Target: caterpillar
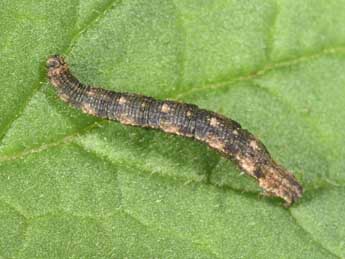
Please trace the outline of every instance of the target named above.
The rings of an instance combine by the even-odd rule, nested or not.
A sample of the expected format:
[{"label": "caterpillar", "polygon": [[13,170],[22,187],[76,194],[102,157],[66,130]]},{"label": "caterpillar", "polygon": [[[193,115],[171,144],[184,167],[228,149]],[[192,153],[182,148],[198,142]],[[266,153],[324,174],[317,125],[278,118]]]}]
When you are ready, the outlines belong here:
[{"label": "caterpillar", "polygon": [[199,141],[207,145],[235,163],[238,167],[248,175],[256,179],[264,194],[268,196],[283,198],[287,208],[302,197],[303,189],[293,174],[274,161],[264,144],[252,134],[235,121],[220,114],[200,108],[196,105],[169,100],[157,100],[151,97],[133,93],[117,92],[82,84],[76,77],[71,74],[69,67],[62,56],[54,55],[49,57],[47,61],[48,79],[55,88],[60,99],[87,114],[105,119],[117,121],[123,124],[161,130],[167,133],[179,135]]}]

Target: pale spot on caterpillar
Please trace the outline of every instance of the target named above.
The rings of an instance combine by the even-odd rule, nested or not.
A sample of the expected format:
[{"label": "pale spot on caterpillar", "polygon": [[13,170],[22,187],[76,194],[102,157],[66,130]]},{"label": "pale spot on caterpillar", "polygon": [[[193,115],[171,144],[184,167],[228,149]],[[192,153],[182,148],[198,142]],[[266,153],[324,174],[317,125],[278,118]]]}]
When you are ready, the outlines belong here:
[{"label": "pale spot on caterpillar", "polygon": [[190,118],[193,114],[191,111],[187,111],[186,116]]},{"label": "pale spot on caterpillar", "polygon": [[257,150],[259,149],[259,147],[256,141],[255,140],[251,140],[249,144],[252,149]]},{"label": "pale spot on caterpillar", "polygon": [[180,135],[179,129],[180,130],[177,126],[167,123],[163,123],[165,122],[162,123],[160,128],[163,130],[165,131],[163,132],[178,134],[176,135]]},{"label": "pale spot on caterpillar", "polygon": [[62,95],[61,93],[59,97],[64,101],[67,102],[69,101],[69,96],[68,95],[63,93]]},{"label": "pale spot on caterpillar", "polygon": [[242,168],[246,171],[252,174],[255,170],[256,169],[255,165],[252,160],[248,159],[250,158],[243,157],[239,155],[236,155],[236,159],[241,167]]},{"label": "pale spot on caterpillar", "polygon": [[168,113],[170,110],[170,108],[168,104],[165,103],[162,105],[161,112],[166,113]]},{"label": "pale spot on caterpillar", "polygon": [[81,110],[85,113],[93,115],[96,115],[96,112],[94,108],[90,106],[91,105],[86,103],[81,106]]},{"label": "pale spot on caterpillar", "polygon": [[121,98],[120,96],[120,100],[119,98],[118,102],[120,105],[126,104],[127,100],[126,98],[122,96]]},{"label": "pale spot on caterpillar", "polygon": [[87,92],[87,95],[91,97],[96,97],[97,96],[97,92],[96,89],[89,89],[91,90]]},{"label": "pale spot on caterpillar", "polygon": [[212,117],[210,120],[210,125],[214,127],[217,127],[219,122],[218,122],[217,118]]},{"label": "pale spot on caterpillar", "polygon": [[128,117],[122,116],[124,117],[120,117],[119,120],[122,124],[131,125],[137,125],[134,120]]},{"label": "pale spot on caterpillar", "polygon": [[206,140],[209,145],[213,148],[222,152],[224,152],[225,148],[225,145],[223,141],[214,136],[211,136],[206,139],[208,140]]}]

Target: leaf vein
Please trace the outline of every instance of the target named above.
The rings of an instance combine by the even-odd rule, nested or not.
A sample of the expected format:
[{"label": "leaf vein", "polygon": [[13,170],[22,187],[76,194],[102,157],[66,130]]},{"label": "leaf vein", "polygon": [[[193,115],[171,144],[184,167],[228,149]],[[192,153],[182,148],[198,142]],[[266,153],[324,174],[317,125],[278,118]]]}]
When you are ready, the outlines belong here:
[{"label": "leaf vein", "polygon": [[298,220],[293,214],[289,208],[289,213],[291,217],[294,221],[297,226],[316,244],[320,247],[326,252],[335,257],[341,259],[341,257],[334,253],[328,248],[324,246],[321,242],[315,239],[313,235],[298,222]]},{"label": "leaf vein", "polygon": [[260,69],[234,78],[233,79],[216,82],[211,82],[204,85],[200,87],[192,87],[188,90],[181,93],[175,93],[171,98],[177,99],[182,98],[188,95],[199,92],[207,90],[211,90],[218,89],[224,87],[231,87],[235,84],[239,82],[247,81],[255,79],[268,73],[276,69],[290,67],[294,65],[298,65],[320,57],[326,55],[332,55],[336,53],[345,53],[345,46],[338,46],[332,47],[323,49],[323,50],[312,53],[313,54],[304,55],[294,58],[286,60],[283,60],[277,63],[267,64]]}]

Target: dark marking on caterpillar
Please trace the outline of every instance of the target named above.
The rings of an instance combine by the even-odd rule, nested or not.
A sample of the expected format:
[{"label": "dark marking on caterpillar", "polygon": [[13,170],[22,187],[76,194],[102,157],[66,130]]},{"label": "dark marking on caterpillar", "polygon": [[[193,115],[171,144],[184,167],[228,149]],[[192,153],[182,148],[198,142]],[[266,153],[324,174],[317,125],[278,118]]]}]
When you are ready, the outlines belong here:
[{"label": "dark marking on caterpillar", "polygon": [[238,165],[238,167],[252,177],[256,179],[266,195],[279,197],[285,200],[285,205],[290,206],[302,196],[304,190],[292,173],[275,162],[262,142],[236,122],[217,113],[200,108],[194,104],[184,103],[168,100],[157,100],[153,98],[133,93],[117,92],[82,84],[78,79],[71,74],[68,66],[65,62],[63,57],[56,55],[49,57],[47,62],[49,82],[56,88],[59,97],[64,101],[88,114],[110,120],[114,120],[123,124],[155,129],[159,129],[165,132],[191,138],[204,143]]}]

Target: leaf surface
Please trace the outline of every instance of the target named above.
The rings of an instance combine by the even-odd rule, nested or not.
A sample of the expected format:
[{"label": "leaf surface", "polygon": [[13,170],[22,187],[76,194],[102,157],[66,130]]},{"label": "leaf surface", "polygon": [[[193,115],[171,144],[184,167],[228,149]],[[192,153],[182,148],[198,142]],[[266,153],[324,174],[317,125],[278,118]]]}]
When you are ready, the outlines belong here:
[{"label": "leaf surface", "polygon": [[[343,126],[345,122],[345,4],[344,0],[324,1],[244,1],[236,0],[200,1],[191,0],[153,1],[88,0],[84,1],[3,0],[0,4],[0,208],[0,257],[5,258],[296,258],[345,258],[345,207],[345,151]],[[254,181],[241,173],[234,165],[200,143],[156,131],[125,126],[84,115],[58,100],[55,91],[47,82],[45,64],[47,56],[55,53],[64,54],[72,70],[83,82],[118,91],[135,92],[163,99],[167,98],[194,103],[232,118],[263,140],[273,157],[296,174],[305,188],[305,194],[300,203],[289,209],[282,208],[280,201],[263,197]]]}]

